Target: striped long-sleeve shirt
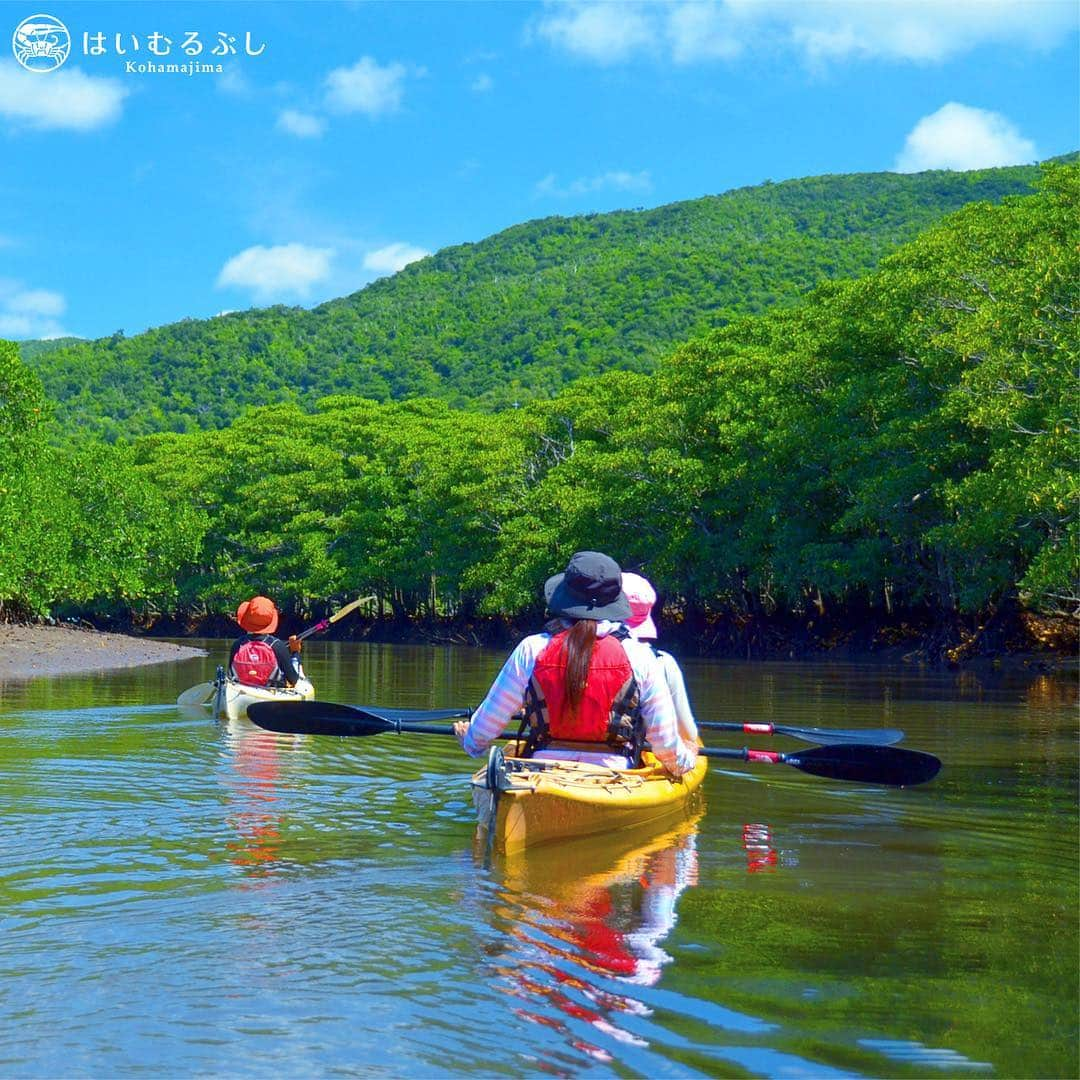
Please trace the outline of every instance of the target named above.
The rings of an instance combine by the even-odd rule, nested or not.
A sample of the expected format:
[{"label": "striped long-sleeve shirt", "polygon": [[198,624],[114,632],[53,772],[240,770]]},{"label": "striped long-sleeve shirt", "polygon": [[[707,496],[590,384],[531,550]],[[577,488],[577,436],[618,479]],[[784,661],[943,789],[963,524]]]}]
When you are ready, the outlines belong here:
[{"label": "striped long-sleeve shirt", "polygon": [[[653,753],[672,774],[680,775],[693,767],[697,754],[679,738],[675,708],[661,664],[648,645],[630,638],[621,642],[632,668],[639,690],[641,711],[646,725],[646,735]],[[510,655],[482,703],[474,713],[462,743],[468,755],[479,756],[505,730],[513,715],[523,707],[526,692],[536,660],[551,639],[551,634],[545,632],[524,638]],[[612,632],[619,624],[600,622],[597,629],[598,637]]]},{"label": "striped long-sleeve shirt", "polygon": [[673,699],[680,734],[683,739],[696,742],[698,738],[698,730],[691,706],[690,706],[683,675],[680,666],[671,654],[654,648],[654,652],[660,663]]}]

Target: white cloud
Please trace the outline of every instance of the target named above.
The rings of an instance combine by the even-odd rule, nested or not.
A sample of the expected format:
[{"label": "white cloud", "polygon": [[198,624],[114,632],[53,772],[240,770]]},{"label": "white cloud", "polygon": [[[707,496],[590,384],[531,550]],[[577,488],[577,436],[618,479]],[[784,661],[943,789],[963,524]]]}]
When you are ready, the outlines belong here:
[{"label": "white cloud", "polygon": [[120,115],[123,102],[129,91],[117,80],[104,78],[91,78],[75,67],[46,74],[28,72],[12,61],[0,61],[0,114],[13,122],[14,127],[47,130],[58,129],[88,131],[113,123]]},{"label": "white cloud", "polygon": [[992,43],[1037,49],[1053,46],[1075,30],[1076,14],[1073,3],[1024,0],[817,0],[694,0],[676,3],[653,0],[633,5],[582,0],[573,3],[547,3],[542,14],[532,23],[529,34],[580,58],[602,64],[615,64],[649,52],[681,64],[733,59],[747,49],[782,49],[800,54],[811,65],[854,59],[930,63]]},{"label": "white cloud", "polygon": [[280,130],[301,138],[317,138],[322,136],[327,126],[325,120],[317,116],[292,109],[285,109],[279,115],[276,126]]},{"label": "white cloud", "polygon": [[537,194],[562,198],[575,197],[602,191],[649,191],[652,187],[651,175],[648,169],[635,173],[622,170],[608,172],[589,178],[579,178],[564,186],[560,186],[556,174],[549,174],[536,184],[535,190]]},{"label": "white cloud", "polygon": [[239,98],[251,98],[255,93],[254,89],[244,73],[238,66],[233,65],[226,68],[221,75],[214,80],[215,88],[221,92]]},{"label": "white cloud", "polygon": [[534,27],[535,35],[579,57],[601,64],[614,64],[627,60],[639,51],[648,48],[655,38],[654,22],[658,14],[647,5],[601,2],[548,4],[547,13],[536,20]]},{"label": "white cloud", "polygon": [[21,282],[10,279],[0,279],[0,338],[21,339],[46,339],[69,335],[57,320],[66,310],[66,301],[62,294],[54,291],[41,289],[26,289]]},{"label": "white cloud", "polygon": [[66,301],[62,295],[52,291],[39,289],[20,291],[6,298],[5,306],[9,312],[33,316],[59,316],[66,310]]},{"label": "white cloud", "polygon": [[327,106],[342,112],[361,112],[373,117],[399,110],[403,94],[403,83],[409,72],[404,65],[396,62],[382,67],[372,57],[364,56],[353,67],[333,69],[325,79]]},{"label": "white cloud", "polygon": [[1075,10],[1067,3],[1033,3],[1029,0],[924,0],[918,4],[905,0],[849,3],[842,0],[818,0],[803,6],[789,5],[777,0],[769,0],[760,7],[789,25],[792,39],[812,61],[845,59],[851,57],[917,62],[936,62],[987,44],[1002,44],[1039,49],[1049,47],[1075,27]]},{"label": "white cloud", "polygon": [[382,274],[391,274],[399,271],[409,264],[425,257],[432,253],[422,248],[402,242],[396,242],[366,254],[363,261],[363,268]]},{"label": "white cloud", "polygon": [[471,91],[478,93],[486,93],[491,91],[494,86],[494,81],[491,76],[485,73],[480,73],[474,80],[471,85]]},{"label": "white cloud", "polygon": [[745,48],[745,33],[737,15],[722,7],[699,2],[674,5],[666,14],[666,36],[674,63],[687,64],[712,60],[730,60],[738,56]]},{"label": "white cloud", "polygon": [[1035,143],[1023,137],[1008,119],[1000,114],[952,102],[920,120],[909,134],[895,164],[895,171],[905,173],[936,169],[966,170],[1027,163],[1037,159]]},{"label": "white cloud", "polygon": [[333,249],[311,247],[297,243],[272,247],[254,246],[246,249],[228,260],[220,272],[216,284],[220,288],[233,286],[250,290],[258,300],[265,301],[285,296],[308,297],[313,286],[330,277]]}]

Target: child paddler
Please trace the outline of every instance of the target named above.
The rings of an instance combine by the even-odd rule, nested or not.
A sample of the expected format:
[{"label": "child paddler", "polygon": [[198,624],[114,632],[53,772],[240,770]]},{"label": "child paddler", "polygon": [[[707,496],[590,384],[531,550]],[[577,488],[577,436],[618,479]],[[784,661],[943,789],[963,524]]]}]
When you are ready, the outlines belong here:
[{"label": "child paddler", "polygon": [[675,706],[680,737],[694,745],[698,743],[698,729],[689,701],[682,672],[674,657],[656,646],[658,634],[652,611],[657,599],[656,590],[644,576],[625,571],[622,575],[622,586],[631,608],[631,614],[625,623],[630,635],[636,639],[647,643],[659,660]]},{"label": "child paddler", "polygon": [[241,604],[237,610],[236,620],[245,633],[232,644],[229,661],[229,672],[231,677],[245,685],[273,687],[294,686],[303,675],[299,657],[302,647],[301,641],[293,634],[286,643],[273,635],[279,624],[279,612],[271,600],[263,596],[256,596]]},{"label": "child paddler", "polygon": [[531,635],[517,645],[471,720],[453,725],[466,753],[478,757],[505,729],[516,712],[525,711],[520,733],[525,739],[525,756],[588,761],[616,768],[637,766],[644,741],[671,775],[681,775],[694,767],[698,747],[680,739],[674,704],[660,663],[648,645],[631,637],[624,623],[631,615],[630,604],[622,588],[620,567],[611,557],[597,552],[576,552],[563,572],[549,579],[545,587],[548,610],[554,617],[542,633]]}]

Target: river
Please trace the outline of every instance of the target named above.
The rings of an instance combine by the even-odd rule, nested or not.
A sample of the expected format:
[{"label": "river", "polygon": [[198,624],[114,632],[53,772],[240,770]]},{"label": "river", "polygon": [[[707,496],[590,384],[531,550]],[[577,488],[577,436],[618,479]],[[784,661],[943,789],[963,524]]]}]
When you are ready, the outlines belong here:
[{"label": "river", "polygon": [[[0,686],[0,1076],[451,1076],[1072,1077],[1077,1075],[1078,838],[1076,682],[1042,675],[976,675],[840,664],[686,662],[687,683],[699,718],[823,726],[904,728],[907,746],[938,754],[945,768],[930,785],[898,791],[814,778],[789,767],[713,762],[699,804],[668,827],[500,860],[476,848],[467,761],[451,738],[389,735],[353,740],[277,736],[174,707],[178,692],[213,676],[216,659]],[[419,707],[475,705],[504,657],[487,649],[319,643],[305,649],[306,666],[323,700]],[[753,745],[795,750],[791,740],[755,738]],[[715,745],[742,746],[743,737],[715,735]]]}]

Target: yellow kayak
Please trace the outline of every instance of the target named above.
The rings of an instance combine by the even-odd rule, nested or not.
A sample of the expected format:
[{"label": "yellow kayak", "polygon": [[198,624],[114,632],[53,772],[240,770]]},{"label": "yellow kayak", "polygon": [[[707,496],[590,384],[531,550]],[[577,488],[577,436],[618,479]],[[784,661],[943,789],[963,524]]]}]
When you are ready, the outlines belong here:
[{"label": "yellow kayak", "polygon": [[493,748],[487,767],[475,773],[471,782],[479,823],[495,851],[508,855],[532,846],[570,838],[613,833],[663,819],[683,811],[691,795],[699,788],[707,770],[707,759],[700,755],[693,771],[673,780],[652,755],[646,752],[642,768],[622,770],[581,762],[506,757],[499,748]]}]

